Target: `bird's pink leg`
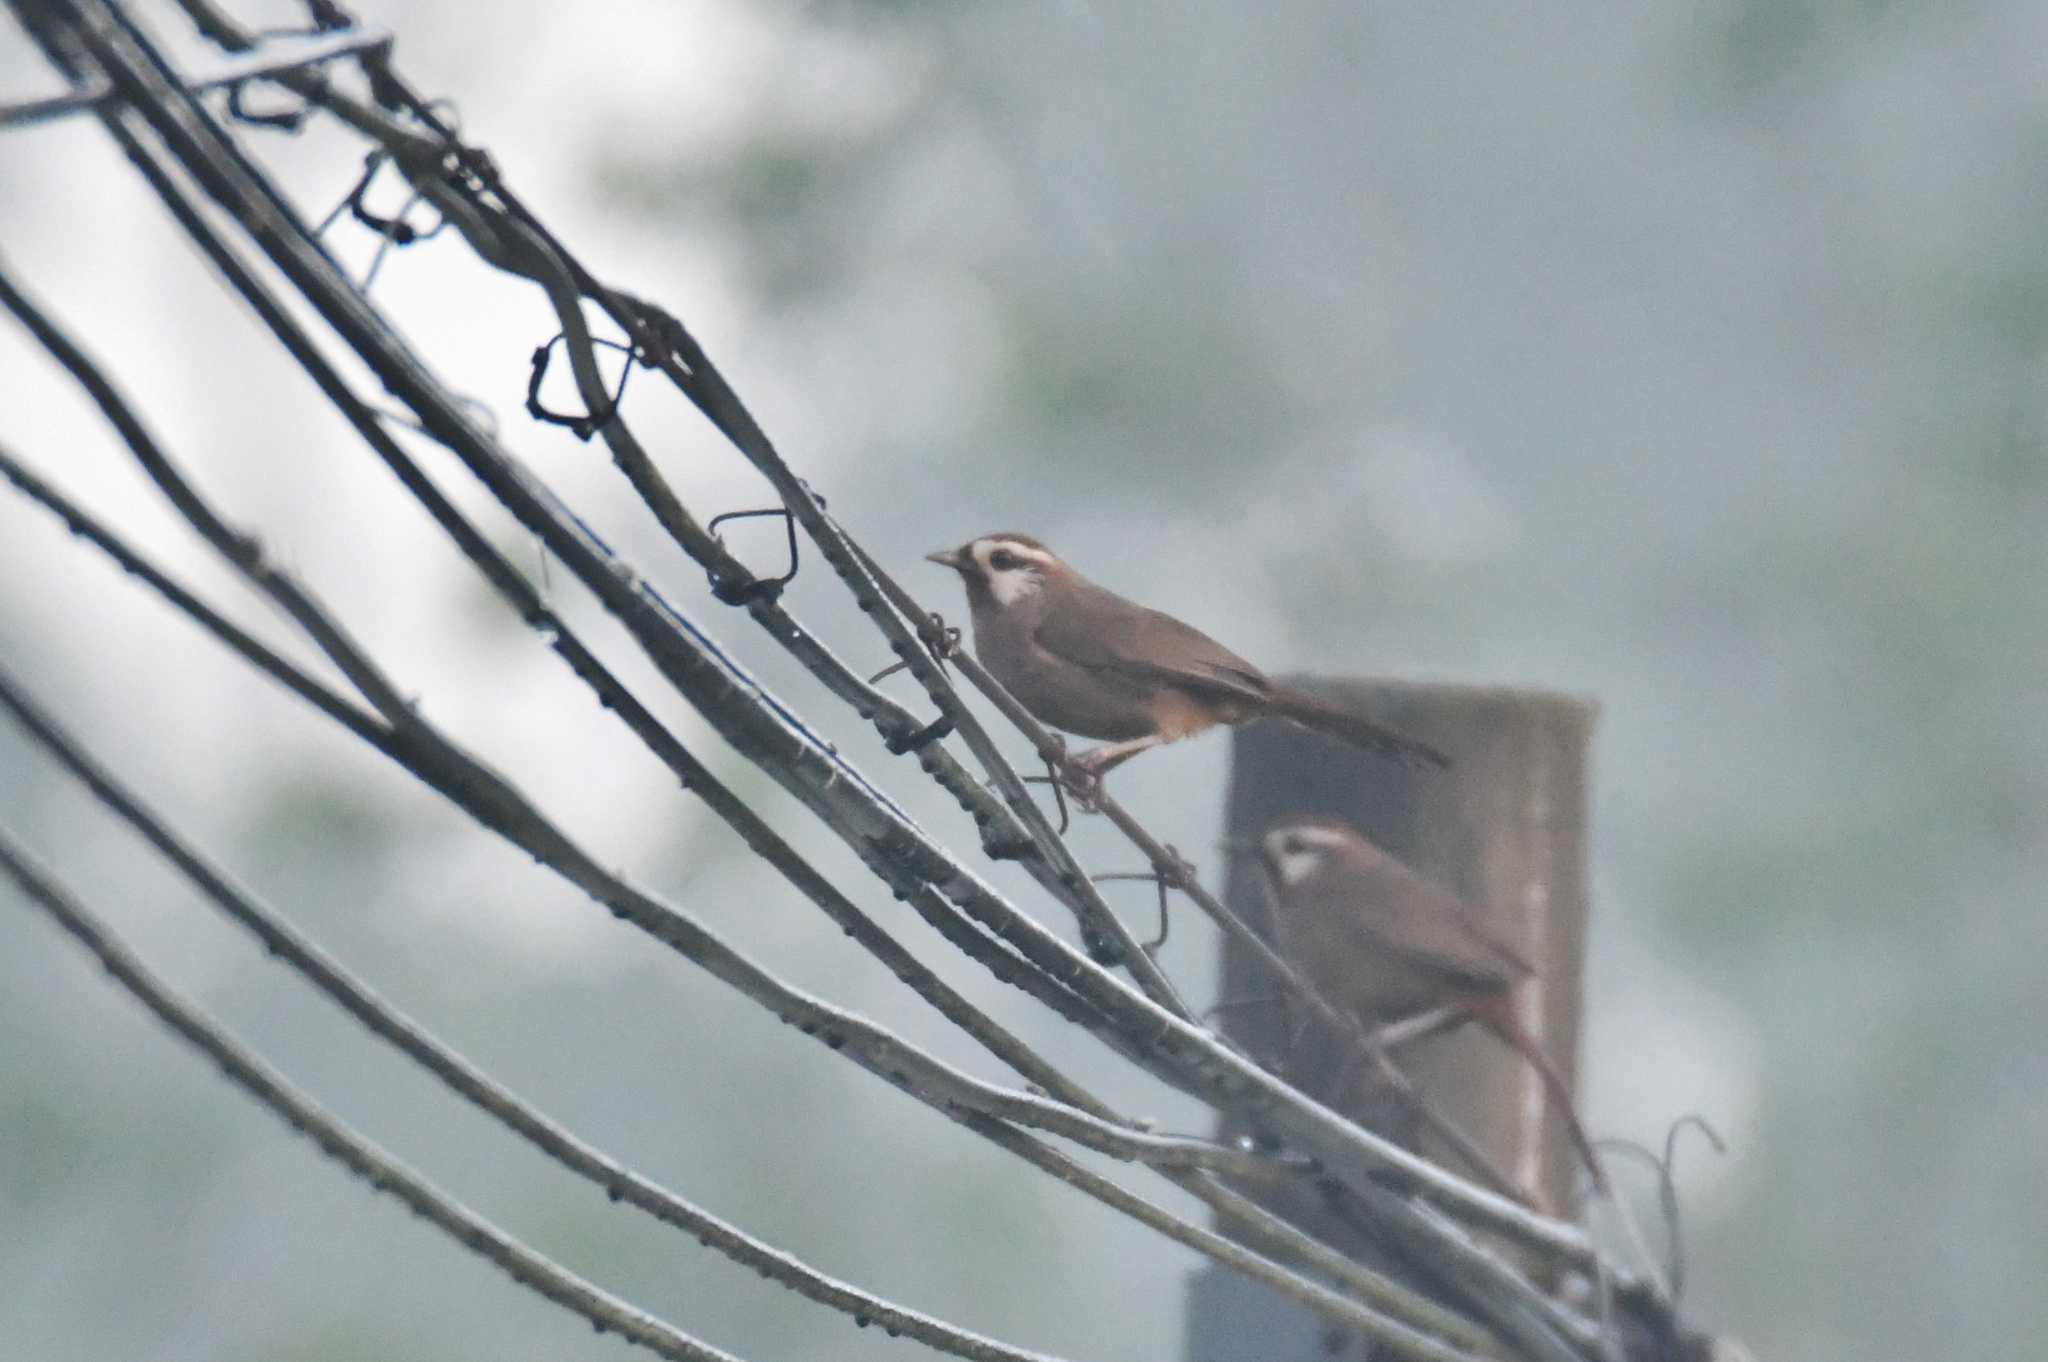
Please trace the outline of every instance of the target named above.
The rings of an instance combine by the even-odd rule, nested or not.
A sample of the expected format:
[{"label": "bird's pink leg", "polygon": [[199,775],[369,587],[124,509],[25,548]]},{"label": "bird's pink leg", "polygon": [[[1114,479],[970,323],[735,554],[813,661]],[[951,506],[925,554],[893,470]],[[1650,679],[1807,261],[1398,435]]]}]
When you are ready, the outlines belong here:
[{"label": "bird's pink leg", "polygon": [[1075,755],[1070,759],[1072,763],[1097,781],[1111,769],[1144,751],[1168,741],[1164,735],[1155,733],[1140,738],[1103,745]]}]

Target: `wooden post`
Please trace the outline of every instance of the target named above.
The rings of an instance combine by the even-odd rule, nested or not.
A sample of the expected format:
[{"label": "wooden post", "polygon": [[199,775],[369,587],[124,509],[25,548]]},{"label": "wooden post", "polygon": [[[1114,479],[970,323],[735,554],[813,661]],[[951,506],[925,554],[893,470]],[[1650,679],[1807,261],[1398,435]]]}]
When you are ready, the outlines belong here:
[{"label": "wooden post", "polygon": [[[1522,1019],[1574,1087],[1587,911],[1587,748],[1596,707],[1589,702],[1546,692],[1387,682],[1333,682],[1295,677],[1294,683],[1443,749],[1454,761],[1449,772],[1414,771],[1287,724],[1267,723],[1236,729],[1226,836],[1248,841],[1288,814],[1315,814],[1343,818],[1391,853],[1457,892],[1536,966],[1539,978],[1521,990]],[[1498,1168],[1557,1207],[1569,1205],[1577,1165],[1534,1072],[1491,1037],[1469,1027],[1404,1051],[1399,1065],[1431,1103],[1475,1140]],[[1257,1357],[1269,1362],[1315,1362],[1362,1356],[1357,1341],[1327,1334],[1308,1312],[1222,1270],[1208,1269],[1191,1286],[1189,1357],[1195,1362]],[[1280,1061],[1291,1082],[1328,1101],[1344,1063],[1330,1040],[1311,1029],[1307,1040],[1289,1050],[1289,1010],[1257,960],[1225,943],[1220,1027],[1262,1061]],[[1460,1163],[1384,1091],[1368,1083],[1347,1083],[1336,1105],[1355,1119],[1461,1171]],[[1263,931],[1267,912],[1252,857],[1239,856],[1232,865],[1225,890],[1231,906]],[[1312,1197],[1273,1207],[1346,1249],[1342,1230],[1322,1223]]]}]

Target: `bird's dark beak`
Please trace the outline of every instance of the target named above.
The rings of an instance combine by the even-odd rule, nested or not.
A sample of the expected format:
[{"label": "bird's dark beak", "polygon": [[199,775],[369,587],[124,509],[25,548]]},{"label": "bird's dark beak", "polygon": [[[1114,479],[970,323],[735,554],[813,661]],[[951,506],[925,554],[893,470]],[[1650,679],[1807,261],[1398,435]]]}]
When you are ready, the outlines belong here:
[{"label": "bird's dark beak", "polygon": [[926,560],[944,567],[957,571],[965,571],[971,561],[964,548],[947,549],[926,554]]}]

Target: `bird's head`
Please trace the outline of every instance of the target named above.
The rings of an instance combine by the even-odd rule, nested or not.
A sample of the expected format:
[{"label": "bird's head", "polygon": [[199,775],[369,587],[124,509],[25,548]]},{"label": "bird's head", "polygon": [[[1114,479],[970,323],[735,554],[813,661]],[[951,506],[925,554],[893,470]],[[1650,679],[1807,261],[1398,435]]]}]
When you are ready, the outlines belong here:
[{"label": "bird's head", "polygon": [[1283,890],[1295,886],[1318,872],[1334,858],[1355,853],[1369,845],[1357,831],[1341,821],[1317,817],[1293,818],[1273,826],[1260,838],[1259,849],[1262,865],[1274,888]]},{"label": "bird's head", "polygon": [[953,549],[927,554],[927,560],[960,573],[972,603],[990,602],[1004,609],[1036,596],[1052,580],[1069,569],[1037,540],[1022,534],[1005,532],[985,535]]}]

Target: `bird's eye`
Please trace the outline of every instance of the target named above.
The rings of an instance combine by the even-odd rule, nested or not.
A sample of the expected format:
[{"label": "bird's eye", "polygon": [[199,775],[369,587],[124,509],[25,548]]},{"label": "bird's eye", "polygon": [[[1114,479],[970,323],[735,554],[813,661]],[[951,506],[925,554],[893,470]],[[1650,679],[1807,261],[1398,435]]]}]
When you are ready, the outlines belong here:
[{"label": "bird's eye", "polygon": [[1306,852],[1308,848],[1306,841],[1298,836],[1290,836],[1283,842],[1283,849],[1286,853],[1295,854]]},{"label": "bird's eye", "polygon": [[1022,566],[1023,560],[1017,555],[1006,549],[997,549],[990,554],[989,566],[995,571],[1008,571]]}]

